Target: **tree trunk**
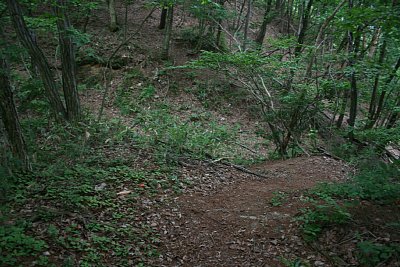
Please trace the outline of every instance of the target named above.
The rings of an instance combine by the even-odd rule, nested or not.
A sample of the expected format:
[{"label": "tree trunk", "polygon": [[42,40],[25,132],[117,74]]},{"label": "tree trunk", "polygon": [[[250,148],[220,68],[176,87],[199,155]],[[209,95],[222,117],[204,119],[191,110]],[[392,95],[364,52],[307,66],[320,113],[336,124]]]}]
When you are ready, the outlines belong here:
[{"label": "tree trunk", "polygon": [[[221,47],[221,43],[222,27],[222,18],[219,18],[218,20],[217,27],[219,28],[217,28],[216,43],[217,47]],[[225,0],[219,0],[219,3],[222,9],[224,6]]]},{"label": "tree trunk", "polygon": [[117,19],[115,4],[115,0],[107,0],[109,12],[110,20],[110,27],[109,25],[110,31],[114,32],[118,30]]},{"label": "tree trunk", "polygon": [[349,95],[347,91],[345,91],[344,93],[343,91],[343,96],[342,103],[339,109],[339,116],[337,121],[336,122],[336,126],[339,130],[342,126],[342,125],[344,118],[348,101]]},{"label": "tree trunk", "polygon": [[371,58],[373,58],[375,54],[376,49],[377,49],[379,38],[381,34],[381,28],[379,28],[375,29],[375,30],[371,40],[369,49],[368,53],[368,57]]},{"label": "tree trunk", "polygon": [[293,14],[293,0],[288,0],[287,13],[287,27],[286,31],[288,36],[290,36],[291,23]]},{"label": "tree trunk", "polygon": [[246,16],[244,32],[243,45],[243,51],[245,51],[247,46],[248,34],[250,20],[252,4],[252,0],[248,0],[247,12]]},{"label": "tree trunk", "polygon": [[28,52],[31,57],[37,66],[46,91],[46,96],[48,99],[51,107],[56,118],[56,120],[61,121],[66,118],[66,112],[60,97],[53,73],[47,60],[42,51],[34,41],[31,36],[25,22],[23,17],[21,8],[19,4],[16,0],[7,0],[8,7],[10,11],[13,24],[16,32],[22,44]]},{"label": "tree trunk", "polygon": [[[390,129],[390,128],[394,127],[397,121],[399,116],[399,112],[398,110],[394,110],[390,115],[387,121],[386,128]],[[397,109],[399,106],[400,108],[400,98],[399,95],[396,104]]]},{"label": "tree trunk", "polygon": [[315,56],[323,40],[323,34],[325,30],[329,24],[334,18],[343,5],[345,4],[346,0],[342,0],[335,9],[330,16],[326,18],[324,22],[321,25],[315,42],[313,50],[312,50],[309,63],[307,67],[306,74],[307,77],[311,77],[312,73],[312,67],[314,63],[315,59]]},{"label": "tree trunk", "polygon": [[375,114],[374,113],[373,121],[374,123],[379,120],[379,118],[381,115],[384,105],[386,95],[387,91],[387,88],[392,81],[396,75],[397,72],[400,67],[400,57],[399,57],[394,68],[391,73],[387,80],[386,80],[381,93],[379,99]]},{"label": "tree trunk", "polygon": [[27,151],[26,143],[25,143],[20,125],[18,116],[16,108],[14,102],[13,95],[9,78],[9,68],[5,59],[1,58],[0,59],[0,113],[7,135],[9,142],[11,145],[12,154],[21,161],[23,168],[27,170],[31,170],[31,167]]},{"label": "tree trunk", "polygon": [[295,49],[295,57],[298,57],[301,53],[302,47],[304,43],[306,31],[308,27],[311,10],[313,4],[313,0],[309,0],[306,8],[303,14],[302,19],[301,27],[298,36],[297,45]]},{"label": "tree trunk", "polygon": [[239,31],[239,30],[241,27],[241,20],[243,12],[246,2],[246,0],[243,0],[241,5],[240,8],[239,14],[237,16],[237,21],[236,25],[234,22],[233,28],[235,32]]},{"label": "tree trunk", "polygon": [[272,5],[272,0],[268,0],[266,8],[264,14],[262,23],[260,27],[259,32],[255,41],[257,43],[258,43],[261,47],[265,38],[267,27],[271,20],[270,15],[270,13]]},{"label": "tree trunk", "polygon": [[168,8],[164,7],[163,7],[161,11],[160,21],[159,26],[158,28],[160,29],[164,29],[166,25],[166,21]]},{"label": "tree trunk", "polygon": [[62,81],[65,101],[66,105],[67,113],[67,119],[70,121],[78,121],[81,116],[81,110],[79,97],[77,89],[76,68],[76,64],[74,46],[70,33],[71,27],[69,18],[67,14],[67,7],[66,0],[57,0],[56,6],[54,7],[55,13],[57,17],[57,24],[61,54],[62,76]]},{"label": "tree trunk", "polygon": [[168,7],[167,14],[167,23],[166,25],[163,43],[162,59],[166,59],[165,60],[169,58],[169,54],[171,38],[172,33],[173,19],[173,7],[172,5]]},{"label": "tree trunk", "polygon": [[[373,127],[375,123],[375,119],[374,121],[376,110],[377,112],[376,106],[376,102],[379,84],[380,77],[380,73],[379,73],[375,76],[373,89],[371,94],[370,105],[369,103],[368,121],[366,125],[365,124],[365,129],[369,129]],[[384,40],[382,44],[379,56],[378,63],[380,67],[383,63],[386,55],[386,40]]]},{"label": "tree trunk", "polygon": [[128,27],[128,20],[129,6],[129,2],[127,0],[123,1],[125,2],[125,6],[124,23],[124,41],[125,41],[127,37]]},{"label": "tree trunk", "polygon": [[[348,40],[349,46],[349,66],[351,70],[350,83],[350,107],[349,118],[348,123],[350,127],[349,136],[350,140],[354,140],[354,130],[357,113],[358,101],[358,91],[357,86],[356,73],[354,69],[354,65],[356,64],[357,56],[358,51],[360,43],[360,33],[358,28],[356,33],[354,37],[353,32],[349,31],[348,36],[349,42]],[[351,9],[353,6],[353,0],[349,0],[349,8]]]}]

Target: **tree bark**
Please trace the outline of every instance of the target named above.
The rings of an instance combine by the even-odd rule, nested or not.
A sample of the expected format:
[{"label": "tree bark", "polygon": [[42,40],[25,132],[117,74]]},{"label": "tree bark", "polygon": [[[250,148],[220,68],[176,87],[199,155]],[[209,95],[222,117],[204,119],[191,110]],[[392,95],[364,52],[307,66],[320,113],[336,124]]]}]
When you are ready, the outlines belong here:
[{"label": "tree bark", "polygon": [[164,29],[166,25],[166,21],[168,8],[164,7],[163,7],[161,11],[160,21],[159,26],[158,28],[160,29]]},{"label": "tree bark", "polygon": [[[221,43],[222,29],[222,18],[219,18],[218,20],[216,39],[216,43],[217,47],[221,47]],[[221,8],[223,8],[225,3],[225,0],[219,0],[219,5],[220,3]]]},{"label": "tree bark", "polygon": [[[387,88],[392,81],[396,75],[396,74],[400,67],[400,57],[399,57],[393,70],[390,75],[385,82],[385,85],[384,85],[381,93],[379,99],[375,114],[374,115],[373,122],[375,123],[380,118],[382,111],[384,107],[384,104],[387,91]],[[396,104],[399,105],[399,103]],[[392,119],[393,121],[393,116]]]},{"label": "tree bark", "polygon": [[342,126],[342,125],[344,118],[348,101],[349,95],[348,91],[344,91],[346,92],[343,92],[343,97],[341,105],[339,109],[339,116],[337,121],[336,122],[336,126],[339,130]]},{"label": "tree bark", "polygon": [[[365,124],[365,129],[369,129],[373,127],[375,123],[375,120],[374,120],[377,109],[376,101],[377,97],[378,90],[380,78],[380,73],[379,73],[375,75],[374,83],[373,90],[372,90],[369,108],[368,117],[368,121],[366,125]],[[384,40],[382,44],[379,56],[378,63],[380,67],[383,63],[386,55],[386,40]]]},{"label": "tree bark", "polygon": [[247,12],[245,22],[244,32],[243,45],[243,51],[245,51],[247,47],[248,33],[250,20],[252,4],[252,0],[248,0]]},{"label": "tree bark", "polygon": [[313,50],[312,50],[309,63],[307,67],[306,74],[307,77],[311,77],[312,71],[312,67],[314,63],[315,59],[315,56],[319,48],[319,47],[323,40],[323,34],[325,30],[329,24],[334,18],[343,5],[345,4],[347,0],[342,0],[335,9],[330,16],[326,18],[324,22],[321,25],[315,42]]},{"label": "tree bark", "polygon": [[262,23],[260,27],[259,32],[255,41],[257,43],[258,43],[261,47],[265,38],[267,27],[271,20],[270,15],[270,13],[272,5],[272,0],[268,0],[266,8],[264,14]]},{"label": "tree bark", "polygon": [[[350,107],[349,118],[348,123],[350,127],[349,136],[350,140],[354,140],[354,131],[355,123],[357,115],[358,101],[358,94],[356,74],[354,67],[355,63],[356,65],[357,55],[360,43],[360,32],[358,27],[356,34],[350,31],[348,32],[349,54],[349,66],[351,70],[350,83]],[[351,9],[353,6],[353,0],[349,0],[349,8]]]},{"label": "tree bark", "polygon": [[110,20],[110,27],[109,25],[110,31],[114,32],[118,30],[117,18],[115,4],[115,0],[107,0],[109,12]]},{"label": "tree bark", "polygon": [[[399,112],[398,110],[394,110],[390,115],[387,121],[386,128],[390,129],[390,128],[394,127],[397,121],[399,116]],[[400,107],[400,98],[399,95],[396,103],[396,107]]]},{"label": "tree bark", "polygon": [[66,117],[66,112],[60,97],[58,93],[58,89],[54,78],[54,74],[51,69],[49,64],[43,52],[35,42],[30,34],[23,17],[21,8],[17,0],[7,0],[7,4],[10,12],[12,21],[16,32],[22,44],[28,52],[31,57],[37,66],[46,91],[46,96],[49,102],[57,121],[63,121]]},{"label": "tree bark", "polygon": [[9,68],[5,59],[0,57],[0,113],[7,135],[9,142],[11,146],[12,154],[21,161],[22,165],[25,170],[31,170],[31,166],[30,161],[28,156],[26,144],[23,136],[17,112],[14,101],[13,95],[9,78]]},{"label": "tree bark", "polygon": [[297,45],[295,49],[295,57],[298,57],[301,53],[302,47],[304,43],[305,37],[306,32],[308,27],[311,10],[313,4],[313,0],[309,0],[306,8],[303,14],[302,18],[302,22],[301,27],[299,32],[297,41]]},{"label": "tree bark", "polygon": [[173,5],[172,5],[168,7],[167,14],[167,23],[166,25],[163,43],[162,59],[168,59],[169,57],[170,45],[172,32],[173,20]]},{"label": "tree bark", "polygon": [[65,101],[66,105],[67,113],[67,119],[70,121],[78,121],[81,117],[81,109],[79,97],[77,88],[76,69],[75,51],[73,42],[70,33],[71,27],[69,18],[67,14],[67,5],[66,0],[58,0],[54,8],[57,19],[57,24],[61,54],[62,76],[62,81]]}]

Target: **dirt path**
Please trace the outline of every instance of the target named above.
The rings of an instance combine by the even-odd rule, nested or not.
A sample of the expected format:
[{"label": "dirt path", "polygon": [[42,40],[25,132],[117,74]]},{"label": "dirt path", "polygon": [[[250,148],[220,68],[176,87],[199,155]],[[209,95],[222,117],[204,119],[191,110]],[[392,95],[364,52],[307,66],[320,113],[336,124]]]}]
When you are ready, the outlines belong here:
[{"label": "dirt path", "polygon": [[[269,179],[256,179],[242,173],[221,168],[206,170],[201,174],[187,170],[186,177],[195,176],[199,186],[178,198],[170,205],[169,210],[161,212],[160,230],[161,234],[161,254],[159,266],[283,266],[284,259],[293,260],[297,258],[308,259],[312,266],[330,266],[320,255],[306,247],[302,240],[294,217],[305,204],[301,199],[303,191],[312,187],[318,182],[324,181],[329,182],[339,181],[346,178],[347,168],[341,163],[329,158],[321,157],[305,157],[282,161],[274,161],[252,168],[267,175]],[[217,185],[212,187],[213,179],[217,180]],[[203,184],[210,184],[207,189]]]}]

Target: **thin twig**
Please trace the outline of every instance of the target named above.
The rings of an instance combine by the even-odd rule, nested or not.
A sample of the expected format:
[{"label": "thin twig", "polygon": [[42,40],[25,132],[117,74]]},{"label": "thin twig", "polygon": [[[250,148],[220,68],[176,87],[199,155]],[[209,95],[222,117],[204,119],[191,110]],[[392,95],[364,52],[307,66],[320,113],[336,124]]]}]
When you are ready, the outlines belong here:
[{"label": "thin twig", "polygon": [[254,172],[242,166],[238,165],[228,162],[220,161],[221,164],[226,166],[235,168],[236,169],[245,173],[253,175],[259,177],[267,179],[271,177],[269,177],[259,173]]},{"label": "thin twig", "polygon": [[97,120],[99,122],[103,113],[104,108],[109,89],[109,84],[107,81],[107,70],[110,69],[110,78],[112,72],[111,61],[116,54],[121,48],[123,46],[136,36],[136,34],[140,32],[144,24],[157,8],[158,7],[154,7],[150,12],[144,19],[135,32],[128,38],[121,42],[108,59],[106,65],[106,67],[103,72],[103,77],[105,86],[101,104]]},{"label": "thin twig", "polygon": [[237,145],[255,154],[260,155],[260,153],[240,143],[236,142],[232,142],[232,143]]}]

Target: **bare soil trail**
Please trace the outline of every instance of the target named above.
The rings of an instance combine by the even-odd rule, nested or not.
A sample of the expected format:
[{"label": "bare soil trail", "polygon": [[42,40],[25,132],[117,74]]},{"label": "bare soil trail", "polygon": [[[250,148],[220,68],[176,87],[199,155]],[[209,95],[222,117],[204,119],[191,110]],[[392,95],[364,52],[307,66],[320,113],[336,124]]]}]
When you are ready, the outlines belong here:
[{"label": "bare soil trail", "polygon": [[[304,191],[311,188],[319,182],[334,182],[346,180],[348,168],[341,163],[332,159],[324,157],[303,157],[284,161],[275,161],[252,167],[254,170],[264,174],[269,178],[259,178],[238,172],[221,169],[211,169],[202,174],[194,174],[189,169],[186,176],[194,175],[203,184],[176,198],[169,208],[169,212],[161,211],[161,216],[166,215],[161,221],[159,228],[161,236],[161,249],[162,257],[157,265],[162,266],[285,266],[282,262],[289,260],[293,261],[297,258],[308,259],[312,266],[330,266],[321,255],[306,246],[301,237],[297,222],[293,219],[306,204],[302,199]],[[203,183],[213,183],[213,179],[221,182],[217,185],[205,188]],[[275,198],[279,193],[281,203],[273,203]]]}]

